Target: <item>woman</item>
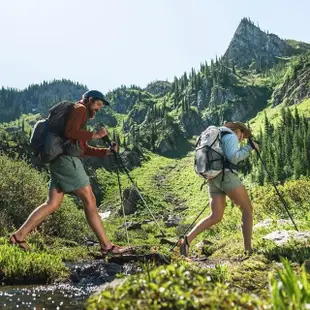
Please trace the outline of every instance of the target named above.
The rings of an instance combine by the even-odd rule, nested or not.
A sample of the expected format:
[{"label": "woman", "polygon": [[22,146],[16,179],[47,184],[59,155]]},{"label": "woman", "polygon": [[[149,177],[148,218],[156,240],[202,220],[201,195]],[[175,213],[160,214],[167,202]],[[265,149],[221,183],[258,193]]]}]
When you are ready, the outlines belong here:
[{"label": "woman", "polygon": [[[226,203],[226,195],[236,204],[239,205],[242,212],[242,231],[244,242],[244,251],[251,254],[252,250],[251,242],[253,223],[253,209],[247,192],[245,188],[234,170],[226,169],[224,171],[224,175],[221,173],[208,181],[208,188],[210,197],[211,215],[208,217],[202,220],[191,230],[189,234],[179,241],[179,245],[181,248],[181,253],[186,253],[187,257],[189,250],[189,246],[192,241],[197,235],[213,226],[221,221],[223,216]],[[249,144],[239,148],[239,144],[245,139],[251,137],[251,132],[247,126],[240,122],[225,122],[221,130],[223,132],[228,133],[223,135],[221,139],[222,143],[222,148],[225,158],[231,163],[235,165],[249,156],[250,152],[255,149]],[[253,143],[256,149],[259,150],[258,146],[254,141]]]}]

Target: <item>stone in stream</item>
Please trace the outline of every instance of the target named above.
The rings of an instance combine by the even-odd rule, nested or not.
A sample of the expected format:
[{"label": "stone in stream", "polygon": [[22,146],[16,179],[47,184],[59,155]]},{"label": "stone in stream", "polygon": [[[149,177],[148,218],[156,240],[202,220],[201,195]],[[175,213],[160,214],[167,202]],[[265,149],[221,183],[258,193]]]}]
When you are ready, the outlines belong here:
[{"label": "stone in stream", "polygon": [[70,278],[73,283],[78,283],[82,285],[87,284],[99,285],[103,283],[112,281],[115,278],[116,274],[121,272],[121,266],[117,264],[113,263],[102,263],[97,261],[90,263],[82,263],[71,266],[71,278]]}]

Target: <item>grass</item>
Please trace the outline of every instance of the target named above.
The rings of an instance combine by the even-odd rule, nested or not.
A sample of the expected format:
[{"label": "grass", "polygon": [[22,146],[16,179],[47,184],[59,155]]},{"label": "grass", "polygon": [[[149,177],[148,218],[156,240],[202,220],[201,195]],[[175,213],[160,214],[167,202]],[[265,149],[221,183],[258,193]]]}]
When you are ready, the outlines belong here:
[{"label": "grass", "polygon": [[[261,128],[262,129],[263,129],[264,123],[264,117],[265,119],[264,113],[266,112],[269,120],[271,124],[276,125],[280,124],[281,116],[281,108],[284,107],[283,103],[282,103],[273,108],[273,107],[269,106],[264,110],[258,113],[255,118],[251,119],[249,123],[254,135],[258,135]],[[290,106],[288,107],[291,111],[293,114],[296,106],[300,115],[303,115],[307,117],[310,117],[310,99],[306,99],[301,103],[297,105]]]},{"label": "grass", "polygon": [[64,265],[60,254],[51,254],[39,252],[27,253],[17,248],[7,244],[5,240],[1,238],[0,253],[0,277],[1,281],[7,284],[30,283],[50,283],[58,279],[66,279],[69,274],[67,269]]}]

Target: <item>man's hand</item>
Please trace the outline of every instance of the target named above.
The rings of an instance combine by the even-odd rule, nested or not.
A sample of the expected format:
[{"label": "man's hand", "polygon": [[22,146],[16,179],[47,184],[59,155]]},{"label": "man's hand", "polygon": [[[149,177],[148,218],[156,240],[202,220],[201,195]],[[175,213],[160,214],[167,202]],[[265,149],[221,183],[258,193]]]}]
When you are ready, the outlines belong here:
[{"label": "man's hand", "polygon": [[93,133],[93,139],[98,139],[103,138],[103,137],[108,135],[108,133],[106,129],[107,128],[102,127],[104,128],[101,128],[97,131]]}]

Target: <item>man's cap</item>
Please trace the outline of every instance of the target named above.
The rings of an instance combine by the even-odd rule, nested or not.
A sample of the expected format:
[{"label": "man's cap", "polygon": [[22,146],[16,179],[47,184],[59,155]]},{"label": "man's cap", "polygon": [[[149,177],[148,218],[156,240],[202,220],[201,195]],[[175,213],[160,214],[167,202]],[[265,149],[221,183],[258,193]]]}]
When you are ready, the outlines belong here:
[{"label": "man's cap", "polygon": [[252,137],[252,133],[250,129],[243,123],[238,121],[233,122],[229,122],[225,121],[222,125],[232,130],[239,129],[244,133],[244,137],[246,138],[250,138]]},{"label": "man's cap", "polygon": [[105,105],[110,105],[110,104],[105,98],[102,92],[101,92],[97,90],[90,90],[86,92],[85,92],[82,97],[84,99],[90,98],[94,98],[99,99],[103,101]]}]

